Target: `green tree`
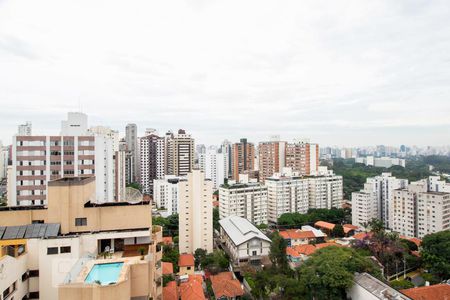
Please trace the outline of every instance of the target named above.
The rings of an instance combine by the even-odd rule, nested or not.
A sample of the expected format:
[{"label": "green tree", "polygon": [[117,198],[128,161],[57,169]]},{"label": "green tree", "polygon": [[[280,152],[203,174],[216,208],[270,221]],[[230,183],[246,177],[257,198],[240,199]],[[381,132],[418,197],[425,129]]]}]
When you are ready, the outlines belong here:
[{"label": "green tree", "polygon": [[422,252],[421,252],[423,260],[430,273],[440,278],[445,280],[450,278],[450,231],[448,230],[427,235],[423,238],[421,248],[422,246]]},{"label": "green tree", "polygon": [[220,226],[219,222],[220,218],[219,212],[219,208],[215,208],[217,207],[213,208],[213,227],[214,229],[219,231],[220,230]]},{"label": "green tree", "polygon": [[331,233],[333,237],[338,237],[336,238],[344,237],[345,235],[344,229],[342,225],[340,224],[336,224],[333,229]]},{"label": "green tree", "polygon": [[418,249],[417,245],[413,242],[409,240],[405,239],[400,239],[401,244],[406,248],[404,249],[408,249],[410,251],[417,251]]},{"label": "green tree", "polygon": [[414,286],[414,284],[407,280],[403,280],[399,279],[401,280],[395,280],[390,283],[391,287],[397,290],[413,288]]},{"label": "green tree", "polygon": [[285,270],[289,268],[286,253],[287,242],[280,236],[278,232],[274,232],[272,236],[272,244],[271,242],[269,257],[274,267],[280,270]]},{"label": "green tree", "polygon": [[179,256],[179,251],[177,246],[165,245],[163,247],[163,254],[162,261],[165,262],[169,262],[173,264],[174,271],[176,274],[179,270],[178,264]]},{"label": "green tree", "polygon": [[165,274],[167,275],[163,275],[163,286],[165,287],[170,281],[174,281],[175,280],[174,276],[170,274]]},{"label": "green tree", "polygon": [[138,190],[142,192],[142,187],[139,183],[135,182],[133,182],[128,184],[127,183],[126,187],[130,187]]},{"label": "green tree", "polygon": [[352,286],[353,282],[353,277],[355,272],[366,272],[374,275],[380,278],[380,271],[369,258],[364,257],[359,254],[353,249],[333,246],[321,249],[313,254],[299,269],[299,283],[304,287],[305,297],[317,299],[345,299],[346,290]]},{"label": "green tree", "polygon": [[201,264],[202,266],[205,261],[207,256],[207,251],[203,249],[199,248],[195,250],[194,255],[195,263],[197,268],[201,268],[200,267]]}]

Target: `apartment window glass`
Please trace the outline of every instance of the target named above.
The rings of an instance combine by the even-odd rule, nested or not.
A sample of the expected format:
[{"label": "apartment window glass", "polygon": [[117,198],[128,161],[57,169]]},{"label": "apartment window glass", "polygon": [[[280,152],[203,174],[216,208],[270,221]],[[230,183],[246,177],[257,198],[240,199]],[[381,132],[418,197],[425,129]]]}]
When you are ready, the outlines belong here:
[{"label": "apartment window glass", "polygon": [[60,247],[60,253],[71,253],[71,246],[62,246],[64,247]]},{"label": "apartment window glass", "polygon": [[76,218],[75,221],[75,226],[87,226],[87,218]]},{"label": "apartment window glass", "polygon": [[47,255],[53,255],[58,254],[58,247],[48,247],[47,250]]}]

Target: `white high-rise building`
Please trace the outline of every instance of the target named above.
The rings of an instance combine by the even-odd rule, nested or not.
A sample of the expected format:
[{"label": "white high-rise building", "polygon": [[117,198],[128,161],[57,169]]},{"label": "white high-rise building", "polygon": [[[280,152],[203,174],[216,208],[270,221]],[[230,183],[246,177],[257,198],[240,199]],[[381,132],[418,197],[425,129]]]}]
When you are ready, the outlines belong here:
[{"label": "white high-rise building", "polygon": [[280,216],[285,213],[305,213],[311,208],[325,208],[330,209],[333,207],[340,208],[343,202],[343,181],[342,176],[337,176],[330,170],[325,167],[320,167],[316,172],[317,176],[301,176],[300,172],[293,172],[291,168],[283,168],[282,173],[276,173],[272,176],[266,179],[265,183],[268,187],[268,221],[276,223]]},{"label": "white high-rise building", "polygon": [[284,168],[282,173],[275,173],[273,176],[266,178],[265,183],[268,188],[268,221],[275,223],[282,214],[295,212],[302,213],[307,213],[309,206],[309,194],[308,187],[309,189],[308,181],[301,177],[298,172],[292,172],[292,168]]},{"label": "white high-rise building", "polygon": [[109,127],[101,126],[94,126],[96,127],[91,127],[88,131],[90,134],[95,135],[102,135],[107,137],[111,139],[112,140],[113,150],[114,152],[119,151],[119,140],[120,142],[119,133],[117,130],[113,130]]},{"label": "white high-rise building", "polygon": [[8,156],[8,149],[7,147],[3,147],[3,146],[0,140],[0,180],[7,177]]},{"label": "white high-rise building", "polygon": [[425,193],[419,193],[417,199],[417,237],[422,238],[426,235],[450,229],[450,193],[444,192],[427,192]]},{"label": "white high-rise building", "polygon": [[137,133],[137,124],[127,124],[125,131],[125,141],[127,146],[126,150],[130,152],[130,154],[128,158],[129,160],[128,164],[131,164],[130,169],[132,172],[129,181],[132,182],[137,182],[139,178],[139,149]]},{"label": "white high-rise building", "polygon": [[267,186],[260,183],[255,179],[249,180],[248,175],[241,174],[239,177],[239,182],[233,181],[230,180],[227,185],[221,186],[219,190],[219,210],[220,220],[230,216],[238,216],[244,218],[257,225],[262,224],[267,224],[267,206],[268,199]]},{"label": "white high-rise building", "polygon": [[170,215],[178,213],[179,197],[179,187],[178,182],[187,180],[183,177],[178,177],[174,175],[167,175],[160,179],[155,179],[153,185],[153,199],[158,209],[165,209],[168,215]]},{"label": "white high-rise building", "polygon": [[165,173],[165,143],[164,138],[160,137],[153,132],[153,134],[143,137],[139,139],[140,175],[140,183],[142,187],[143,193],[149,194],[153,194],[153,184],[155,179],[160,179],[164,177]]},{"label": "white high-rise building", "polygon": [[61,121],[61,130],[60,135],[63,136],[82,136],[87,135],[88,127],[88,117],[86,114],[79,112],[69,112],[67,115],[67,120],[65,120]]},{"label": "white high-rise building", "polygon": [[200,169],[205,173],[205,179],[211,179],[213,183],[213,187],[216,191],[224,182],[225,178],[227,178],[227,171],[228,159],[227,155],[222,147],[218,149],[214,146],[212,146],[207,148],[204,153],[198,153],[199,165]]},{"label": "white high-rise building", "polygon": [[17,135],[20,136],[31,136],[32,134],[32,124],[31,122],[27,122],[24,124],[22,124],[18,126],[18,131]]},{"label": "white high-rise building", "polygon": [[391,228],[390,215],[391,200],[393,196],[393,191],[400,188],[405,188],[408,184],[408,180],[404,179],[398,179],[393,177],[391,173],[382,173],[382,175],[374,177],[367,178],[366,182],[364,185],[364,189],[359,192],[352,193],[352,224],[358,226],[363,227],[374,218],[382,220],[387,228]]},{"label": "white high-rise building", "polygon": [[187,176],[187,180],[178,182],[179,201],[178,205],[179,209],[179,253],[194,253],[196,249],[200,248],[206,250],[209,254],[213,249],[213,229],[212,182],[205,179],[204,173],[199,170],[192,170]]}]

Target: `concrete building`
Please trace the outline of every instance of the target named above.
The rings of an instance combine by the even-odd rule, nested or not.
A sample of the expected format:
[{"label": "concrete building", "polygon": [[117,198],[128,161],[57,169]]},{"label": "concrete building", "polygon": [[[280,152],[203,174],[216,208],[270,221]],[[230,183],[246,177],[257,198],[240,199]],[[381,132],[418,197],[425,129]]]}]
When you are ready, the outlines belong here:
[{"label": "concrete building", "polygon": [[269,256],[271,240],[252,224],[247,219],[236,216],[230,216],[219,221],[220,227],[220,234],[221,242],[224,244],[231,259],[234,264],[239,266],[243,263],[261,264],[264,258]]},{"label": "concrete building", "polygon": [[127,148],[126,150],[130,151],[129,156],[130,156],[129,161],[131,171],[132,171],[130,180],[133,182],[139,182],[139,150],[138,139],[137,124],[131,123],[126,125],[125,132],[125,140]]},{"label": "concrete building", "polygon": [[290,143],[286,144],[286,157],[285,166],[293,169],[293,171],[297,172],[301,175],[315,175],[318,170],[319,164],[319,148],[318,144],[313,144],[306,140],[300,140]]},{"label": "concrete building", "polygon": [[357,300],[357,299],[370,300],[384,300],[388,299],[403,300],[413,300],[405,295],[367,273],[356,273],[353,280],[355,282],[347,292],[347,298]]},{"label": "concrete building", "polygon": [[406,163],[405,159],[386,157],[380,157],[369,156],[365,157],[357,157],[355,160],[356,163],[362,163],[366,165],[367,166],[371,166],[389,168],[393,166],[400,166],[405,167]]},{"label": "concrete building", "polygon": [[7,177],[7,169],[8,165],[9,151],[7,147],[3,147],[3,146],[0,140],[0,180]]},{"label": "concrete building", "polygon": [[224,219],[230,216],[236,216],[244,218],[257,225],[262,224],[267,224],[267,211],[268,199],[267,186],[254,180],[249,180],[248,175],[239,175],[239,182],[229,180],[228,185],[221,186],[219,190],[219,211],[220,219]]},{"label": "concrete building", "polygon": [[[140,297],[158,299],[162,291],[162,271],[160,265],[162,252],[157,245],[162,242],[162,227],[152,227],[150,203],[142,202],[133,204],[123,203],[93,204],[90,200],[95,193],[95,179],[78,177],[60,179],[49,183],[48,205],[35,207],[0,207],[0,245],[1,249],[0,264],[7,273],[7,280],[0,280],[0,287],[4,290],[4,286],[17,287],[8,290],[7,299],[22,299],[24,295],[29,299],[44,299],[48,300],[65,299],[86,299],[131,299]],[[111,282],[101,277],[92,282],[92,270],[105,263],[113,263],[120,267],[116,278]],[[111,258],[103,259],[105,249]],[[139,248],[144,249],[144,256],[140,254]]]},{"label": "concrete building", "polygon": [[450,193],[442,192],[419,192],[417,199],[417,237],[422,238],[426,235],[450,229]]},{"label": "concrete building", "polygon": [[187,180],[183,177],[179,177],[172,175],[167,175],[160,179],[155,179],[153,186],[153,199],[158,209],[165,209],[168,215],[170,215],[178,213],[179,201],[179,186],[178,184],[180,181]]},{"label": "concrete building", "polygon": [[198,153],[199,165],[200,170],[205,173],[205,178],[210,179],[213,183],[213,189],[216,190],[224,183],[225,178],[227,178],[228,158],[227,154],[225,151],[226,149],[222,147],[218,148],[214,146],[210,146],[204,152]]},{"label": "concrete building", "polygon": [[266,179],[265,184],[268,188],[268,221],[276,224],[278,219],[282,214],[295,212],[302,213],[306,213],[309,207],[309,186],[308,181],[301,176],[299,172],[293,172],[291,168],[284,168],[281,173],[276,173],[272,176]]},{"label": "concrete building", "polygon": [[86,114],[79,112],[69,112],[67,115],[67,120],[65,120],[61,121],[61,128],[60,135],[63,136],[80,136],[87,135],[88,129],[88,118]]},{"label": "concrete building", "polygon": [[322,167],[316,172],[317,176],[302,176],[299,172],[295,172],[290,168],[285,167],[281,173],[276,173],[272,176],[266,179],[265,183],[268,188],[268,221],[276,223],[278,218],[285,213],[306,213],[309,208],[325,208],[329,209],[333,207],[341,207],[343,200],[343,177],[335,175],[332,171]]},{"label": "concrete building", "polygon": [[204,174],[199,170],[192,170],[187,176],[187,180],[178,182],[179,196],[179,253],[194,253],[196,249],[200,248],[206,250],[209,254],[213,249],[213,228],[212,185],[211,180],[205,180]]},{"label": "concrete building", "polygon": [[165,174],[165,143],[164,138],[160,137],[154,133],[150,135],[146,136],[139,139],[140,161],[140,182],[142,189],[144,193],[152,195],[153,193],[153,184],[154,180],[163,178]]},{"label": "concrete building", "polygon": [[398,179],[393,177],[391,173],[383,173],[379,176],[367,178],[364,189],[359,192],[352,193],[352,224],[363,228],[365,224],[375,218],[382,220],[387,228],[391,228],[390,215],[391,200],[393,196],[393,191],[400,188],[405,188],[408,184],[408,180],[404,179]]},{"label": "concrete building", "polygon": [[166,174],[171,175],[181,176],[185,176],[192,171],[194,164],[194,139],[182,129],[179,129],[177,135],[170,132],[166,134]]},{"label": "concrete building", "polygon": [[286,142],[278,141],[272,141],[268,142],[260,142],[258,147],[259,177],[259,181],[264,182],[267,177],[271,177],[274,173],[279,173],[285,165],[286,155],[285,156],[286,146]]},{"label": "concrete building", "polygon": [[246,138],[242,138],[239,143],[232,144],[232,180],[238,180],[239,174],[245,174],[254,170],[255,160],[255,148],[253,143],[248,143]]}]

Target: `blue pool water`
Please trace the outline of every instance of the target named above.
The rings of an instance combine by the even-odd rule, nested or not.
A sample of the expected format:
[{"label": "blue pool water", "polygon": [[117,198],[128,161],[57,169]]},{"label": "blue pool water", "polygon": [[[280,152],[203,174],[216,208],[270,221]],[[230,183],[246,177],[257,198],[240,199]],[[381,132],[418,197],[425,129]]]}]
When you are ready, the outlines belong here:
[{"label": "blue pool water", "polygon": [[98,280],[102,285],[106,285],[117,282],[121,270],[123,265],[123,261],[119,263],[112,263],[98,264],[94,265],[85,280],[85,283],[93,283]]}]

